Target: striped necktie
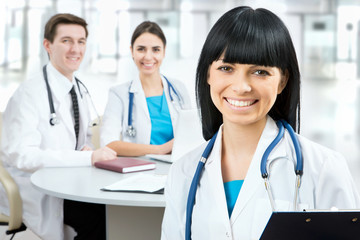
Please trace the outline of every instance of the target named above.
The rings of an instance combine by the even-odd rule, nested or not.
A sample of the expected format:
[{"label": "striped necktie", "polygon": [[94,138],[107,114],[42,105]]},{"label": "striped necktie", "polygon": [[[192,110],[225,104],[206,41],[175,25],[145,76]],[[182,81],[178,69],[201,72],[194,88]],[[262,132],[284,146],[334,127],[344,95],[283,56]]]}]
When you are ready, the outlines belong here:
[{"label": "striped necktie", "polygon": [[74,127],[76,138],[76,145],[75,149],[76,149],[78,144],[79,128],[79,108],[78,104],[77,95],[75,89],[74,85],[70,91],[71,96],[72,100],[74,115],[75,123]]}]

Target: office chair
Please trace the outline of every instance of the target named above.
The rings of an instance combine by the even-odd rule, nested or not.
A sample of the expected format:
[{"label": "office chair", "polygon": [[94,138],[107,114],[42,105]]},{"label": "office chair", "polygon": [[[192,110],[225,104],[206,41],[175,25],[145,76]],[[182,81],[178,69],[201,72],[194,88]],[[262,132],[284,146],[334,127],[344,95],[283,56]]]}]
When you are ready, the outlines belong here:
[{"label": "office chair", "polygon": [[[91,141],[93,145],[94,149],[96,149],[100,148],[100,130],[102,117],[100,117],[99,124],[95,126],[91,127],[92,134],[92,138]],[[92,121],[95,122],[95,121],[96,120]]]},{"label": "office chair", "polygon": [[[0,181],[4,188],[8,197],[9,205],[10,216],[0,213],[0,225],[8,225],[8,228],[6,232],[7,235],[14,234],[18,232],[26,230],[26,226],[22,222],[22,201],[17,184],[16,183],[4,167],[2,163],[2,159],[0,157]],[[2,114],[0,111],[0,144],[1,142],[1,134],[2,118]]]}]

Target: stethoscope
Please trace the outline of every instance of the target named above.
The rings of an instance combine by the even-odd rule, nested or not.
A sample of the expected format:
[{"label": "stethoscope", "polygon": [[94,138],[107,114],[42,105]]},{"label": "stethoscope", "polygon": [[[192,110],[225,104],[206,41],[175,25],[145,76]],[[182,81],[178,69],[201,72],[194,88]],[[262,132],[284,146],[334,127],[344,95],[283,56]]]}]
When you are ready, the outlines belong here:
[{"label": "stethoscope", "polygon": [[[264,179],[265,185],[271,205],[273,211],[275,211],[275,205],[270,186],[270,182],[268,180],[269,175],[267,171],[267,163],[268,157],[271,152],[283,137],[285,132],[285,127],[289,133],[293,143],[296,155],[296,161],[297,163],[295,168],[296,180],[295,184],[294,203],[294,209],[296,210],[297,201],[299,188],[300,188],[301,176],[303,172],[303,160],[301,151],[300,144],[294,131],[291,126],[285,120],[280,120],[276,122],[279,129],[278,135],[276,137],[267,148],[262,156],[260,168],[262,178]],[[211,152],[215,142],[217,136],[217,132],[211,139],[205,149],[199,162],[191,184],[188,196],[187,203],[186,214],[185,237],[186,240],[191,240],[191,221],[193,209],[197,188],[203,168]]]},{"label": "stethoscope", "polygon": [[[50,117],[49,122],[51,126],[54,126],[60,123],[60,122],[56,114],[53,101],[51,88],[50,87],[47,74],[46,65],[44,65],[43,68],[43,74],[46,85],[48,95],[48,99],[50,110]],[[89,95],[89,97],[92,107],[94,110],[97,116],[96,121],[90,122],[89,126],[95,126],[99,125],[100,121],[100,117],[96,109],[89,92],[85,85],[78,79],[75,77],[76,82],[81,98],[83,98],[83,94],[80,90],[80,84],[82,85],[85,90],[87,95]]]},{"label": "stethoscope", "polygon": [[[132,92],[130,92],[130,90],[132,83],[131,83],[129,88],[129,97],[128,116],[128,125],[126,131],[126,135],[133,138],[134,137],[136,136],[136,130],[133,125],[132,122],[133,102],[134,97],[134,93]],[[163,76],[167,83],[168,87],[168,91],[170,99],[173,105],[175,101],[171,93],[171,90],[175,95],[181,108],[182,108],[182,99],[180,94],[176,91],[174,87],[167,78],[163,75]]]}]

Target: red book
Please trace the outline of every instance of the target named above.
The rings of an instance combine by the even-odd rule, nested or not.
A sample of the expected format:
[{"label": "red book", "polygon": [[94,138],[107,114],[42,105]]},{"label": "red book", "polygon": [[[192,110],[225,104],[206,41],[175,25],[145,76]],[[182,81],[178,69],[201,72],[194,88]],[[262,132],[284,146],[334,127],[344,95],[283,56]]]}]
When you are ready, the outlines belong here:
[{"label": "red book", "polygon": [[154,162],[136,158],[118,157],[116,159],[105,161],[95,162],[95,167],[118,172],[122,173],[126,173],[140,171],[155,169],[155,167],[156,167]]}]

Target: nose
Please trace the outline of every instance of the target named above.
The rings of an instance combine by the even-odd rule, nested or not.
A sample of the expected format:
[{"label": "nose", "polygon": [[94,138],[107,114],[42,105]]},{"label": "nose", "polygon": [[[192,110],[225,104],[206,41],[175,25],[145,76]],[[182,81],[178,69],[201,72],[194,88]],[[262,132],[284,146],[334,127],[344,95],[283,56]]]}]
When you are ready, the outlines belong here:
[{"label": "nose", "polygon": [[252,89],[250,79],[244,74],[241,73],[237,74],[233,81],[231,85],[232,90],[238,94],[240,95],[249,92],[251,92]]},{"label": "nose", "polygon": [[80,44],[75,42],[75,44],[74,42],[71,46],[71,52],[79,52],[80,50]]},{"label": "nose", "polygon": [[151,60],[153,56],[152,51],[151,50],[147,50],[145,53],[144,59],[145,58],[146,59],[150,59]]}]

